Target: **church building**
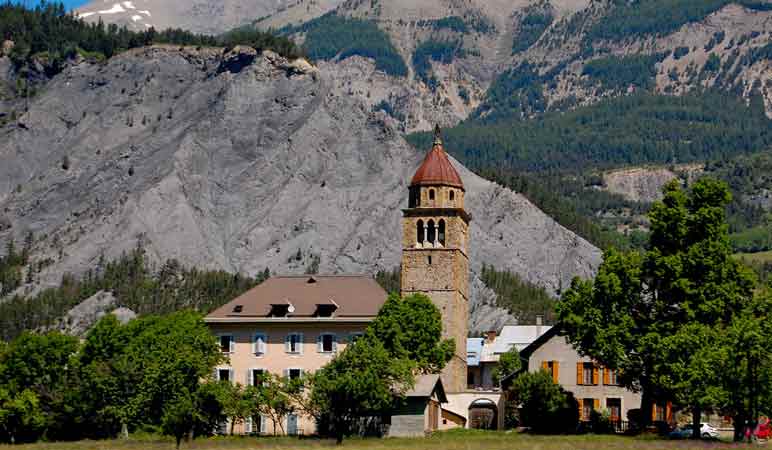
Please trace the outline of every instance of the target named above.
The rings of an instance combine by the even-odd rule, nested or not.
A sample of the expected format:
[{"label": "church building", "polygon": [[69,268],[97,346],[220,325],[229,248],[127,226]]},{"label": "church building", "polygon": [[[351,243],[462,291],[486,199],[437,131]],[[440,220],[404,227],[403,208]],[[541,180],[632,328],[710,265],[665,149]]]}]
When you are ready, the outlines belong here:
[{"label": "church building", "polygon": [[[414,390],[408,394],[410,408],[393,414],[388,435],[412,436],[454,427],[503,428],[503,397],[498,390],[470,389],[467,384],[467,350],[469,283],[469,225],[471,218],[464,208],[465,187],[443,147],[439,132],[436,128],[433,146],[409,183],[407,208],[403,211],[402,226],[401,295],[426,294],[442,313],[443,337],[455,339],[455,354],[438,377],[419,377]],[[228,357],[228,362],[216,370],[216,378],[244,384],[254,383],[264,371],[292,378],[320,368],[364,331],[386,300],[387,294],[369,275],[307,275],[273,277],[209,314],[204,320],[219,338],[222,350]],[[314,434],[316,429],[312,419],[291,414],[276,423],[260,416],[234,428],[236,432],[255,434]]]}]

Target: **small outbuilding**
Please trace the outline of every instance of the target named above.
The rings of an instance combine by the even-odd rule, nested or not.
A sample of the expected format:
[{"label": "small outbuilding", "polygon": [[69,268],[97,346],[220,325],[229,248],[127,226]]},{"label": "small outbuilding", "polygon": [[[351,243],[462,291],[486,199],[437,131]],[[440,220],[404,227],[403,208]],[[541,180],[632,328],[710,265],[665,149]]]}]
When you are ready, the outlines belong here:
[{"label": "small outbuilding", "polygon": [[442,404],[448,402],[440,376],[435,374],[433,375],[421,375],[416,378],[414,388],[407,392],[401,405],[394,410],[391,416],[391,423],[388,433],[389,437],[414,437],[423,436],[440,428],[440,421],[442,414]]}]

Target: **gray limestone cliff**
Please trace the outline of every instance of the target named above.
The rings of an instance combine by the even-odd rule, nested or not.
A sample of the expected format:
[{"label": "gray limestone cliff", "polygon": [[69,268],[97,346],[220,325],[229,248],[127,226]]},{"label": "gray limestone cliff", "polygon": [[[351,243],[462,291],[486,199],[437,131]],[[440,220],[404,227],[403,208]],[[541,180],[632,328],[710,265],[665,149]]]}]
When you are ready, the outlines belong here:
[{"label": "gray limestone cliff", "polygon": [[[51,259],[36,281],[37,287],[57,283],[65,272],[80,273],[93,266],[102,254],[110,260],[141,243],[154,261],[176,258],[186,265],[254,274],[268,267],[275,273],[302,273],[312,259],[320,258],[320,272],[347,273],[392,269],[400,263],[400,212],[407,202],[407,184],[424,154],[405,143],[391,117],[374,112],[356,96],[340,95],[331,85],[331,74],[301,62],[291,63],[270,52],[258,54],[248,49],[220,50],[157,46],[126,52],[102,64],[78,63],[54,78],[31,103],[28,112],[0,130],[0,239],[1,244],[32,231],[37,237],[32,260]],[[574,275],[589,277],[600,262],[600,251],[552,220],[522,196],[479,177],[457,164],[467,189],[467,206],[472,215],[471,267],[476,273],[484,262],[513,271],[553,292],[566,287]],[[472,297],[472,329],[483,330],[507,321],[476,281]]]}]

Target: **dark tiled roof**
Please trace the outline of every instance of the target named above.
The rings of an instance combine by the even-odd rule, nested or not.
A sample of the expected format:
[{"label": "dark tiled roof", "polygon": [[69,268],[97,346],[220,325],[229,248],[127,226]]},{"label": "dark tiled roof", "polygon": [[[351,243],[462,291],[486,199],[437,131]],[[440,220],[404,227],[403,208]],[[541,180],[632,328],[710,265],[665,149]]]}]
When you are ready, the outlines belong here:
[{"label": "dark tiled roof", "polygon": [[288,314],[287,318],[308,318],[316,316],[320,305],[325,305],[320,309],[333,309],[335,318],[375,317],[388,295],[372,277],[365,275],[304,275],[302,276],[281,276],[273,277],[229,302],[208,315],[205,319],[227,319],[268,317],[274,305],[291,305],[292,312]]},{"label": "dark tiled roof", "polygon": [[426,156],[423,162],[411,180],[410,186],[429,185],[444,185],[456,187],[463,189],[464,187],[460,176],[453,166],[443,148],[441,141],[436,140],[432,148]]}]

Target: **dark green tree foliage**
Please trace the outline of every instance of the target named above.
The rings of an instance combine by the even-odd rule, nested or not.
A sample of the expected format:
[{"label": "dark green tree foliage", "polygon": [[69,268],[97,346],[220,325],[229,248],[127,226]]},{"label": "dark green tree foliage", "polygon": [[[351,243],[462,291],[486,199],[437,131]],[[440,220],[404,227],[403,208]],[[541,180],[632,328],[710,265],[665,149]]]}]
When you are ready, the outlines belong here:
[{"label": "dark green tree foliage", "polygon": [[533,432],[554,434],[558,433],[575,432],[578,421],[578,404],[571,394],[563,390],[559,385],[554,383],[551,375],[546,371],[539,371],[534,373],[526,371],[518,376],[511,385],[510,390],[512,397],[510,402],[515,405],[519,405],[519,425],[529,427]]},{"label": "dark green tree foliage", "polygon": [[[616,231],[604,228],[592,219],[598,209],[623,207],[626,203],[615,197],[606,197],[601,191],[593,190],[589,195],[585,192],[579,193],[579,188],[571,181],[566,179],[562,176],[549,176],[524,173],[513,173],[509,171],[500,169],[484,169],[479,171],[483,177],[508,187],[513,190],[522,194],[549,216],[568,229],[600,248],[607,249],[612,247],[621,248],[635,247],[635,243]],[[639,206],[630,205],[634,211]]]},{"label": "dark green tree foliage", "polygon": [[336,58],[344,59],[348,57],[357,55],[374,59],[377,69],[396,77],[407,77],[407,68],[403,60],[391,42],[387,34],[380,30],[375,22],[364,20],[339,16],[332,12],[297,27],[290,26],[281,29],[280,33],[287,35],[298,33],[306,33],[304,49],[309,56],[314,59],[330,60]]},{"label": "dark green tree foliage", "polygon": [[655,64],[661,61],[664,55],[638,55],[612,56],[591,60],[584,65],[583,74],[601,85],[603,89],[618,91],[626,91],[631,85],[640,89],[651,90],[654,86],[656,71]]},{"label": "dark green tree foliage", "polygon": [[54,73],[58,72],[64,59],[72,57],[77,53],[100,58],[108,58],[123,50],[158,43],[165,43],[182,45],[219,46],[239,44],[251,45],[259,49],[270,48],[288,57],[298,56],[299,52],[292,42],[284,38],[255,30],[234,32],[221,38],[208,35],[200,35],[179,29],[168,29],[160,32],[152,28],[142,32],[129,31],[126,27],[119,27],[114,24],[88,23],[66,12],[62,4],[44,2],[31,9],[18,3],[7,2],[0,5],[0,39],[8,39],[14,41],[15,45],[11,56],[18,65],[24,64],[34,55],[48,60],[48,70]]},{"label": "dark green tree foliage", "polygon": [[449,64],[457,57],[463,57],[464,53],[462,40],[438,40],[430,39],[418,45],[412,57],[412,64],[415,70],[416,76],[428,86],[433,91],[437,88],[438,82],[432,71],[430,59],[444,64]]},{"label": "dark green tree foliage", "polygon": [[422,20],[418,22],[418,26],[424,26],[428,25],[437,30],[447,29],[457,33],[466,34],[468,31],[468,27],[464,19],[458,16],[449,16],[440,19],[432,20]]},{"label": "dark green tree foliage", "polygon": [[620,0],[614,0],[612,10],[601,18],[590,30],[585,38],[590,42],[598,39],[611,40],[620,40],[647,35],[664,35],[675,31],[685,24],[700,21],[717,10],[731,3],[737,3],[753,9],[766,10],[772,9],[772,5],[762,0],[638,0],[634,1]]},{"label": "dark green tree foliage", "polygon": [[525,51],[537,42],[547,28],[552,24],[554,17],[550,11],[546,11],[541,8],[531,7],[526,9],[525,14],[521,21],[518,29],[514,36],[512,50],[513,54]]},{"label": "dark green tree foliage", "polygon": [[497,386],[501,385],[501,380],[521,370],[522,366],[522,362],[517,347],[513,346],[506,352],[502,353],[498,362],[493,369],[491,376]]},{"label": "dark green tree foliage", "polygon": [[28,263],[32,242],[25,242],[25,247],[20,251],[16,246],[15,242],[12,238],[6,244],[4,251],[4,256],[0,256],[0,297],[8,294],[13,291],[21,285],[23,280],[22,274],[23,270]]},{"label": "dark green tree foliage", "polygon": [[216,341],[198,313],[185,311],[163,316],[146,316],[121,326],[111,314],[99,322],[87,336],[78,361],[80,368],[80,385],[79,403],[83,409],[83,425],[78,432],[97,437],[115,436],[123,426],[133,429],[142,425],[161,426],[169,409],[181,402],[192,400],[201,386],[201,380],[209,378],[215,365],[221,362],[222,356]]},{"label": "dark green tree foliage", "polygon": [[555,299],[543,288],[523,280],[516,274],[506,271],[499,271],[492,266],[484,264],[480,275],[483,282],[497,294],[497,304],[507,310],[518,319],[518,323],[523,324],[535,323],[536,316],[543,316],[548,323],[554,322],[554,307]]},{"label": "dark green tree foliage", "polygon": [[339,443],[352,432],[357,421],[365,417],[378,417],[388,412],[414,384],[413,374],[414,362],[407,359],[393,357],[392,353],[376,338],[370,333],[348,347],[314,375],[311,402],[318,415],[318,422],[329,429],[325,430],[333,435]]},{"label": "dark green tree foliage", "polygon": [[[563,113],[549,113],[535,120],[521,121],[518,115],[508,116],[486,123],[476,120],[468,120],[455,127],[444,130],[445,147],[468,167],[480,171],[490,167],[513,171],[577,170],[649,163],[687,162],[721,158],[753,152],[772,145],[772,123],[758,106],[747,107],[742,100],[725,94],[708,91],[679,97],[661,96],[644,93],[606,100],[594,105]],[[428,133],[415,133],[407,137],[417,148],[428,148],[431,137]]]},{"label": "dark green tree foliage", "polygon": [[546,101],[543,94],[542,84],[547,77],[539,75],[535,68],[529,62],[523,62],[516,67],[500,74],[491,85],[486,94],[486,98],[482,105],[473,113],[473,117],[485,118],[488,123],[503,118],[510,118],[517,120],[527,117],[537,112],[543,112],[546,107]]},{"label": "dark green tree foliage", "polygon": [[407,359],[415,362],[420,370],[426,373],[438,373],[451,358],[454,352],[455,344],[452,339],[442,340],[442,320],[440,312],[427,296],[420,294],[416,294],[403,298],[397,293],[392,293],[381,308],[375,320],[368,326],[367,335],[382,343],[391,356],[397,359]]},{"label": "dark green tree foliage", "polygon": [[674,180],[665,187],[663,200],[654,204],[649,215],[651,226],[647,251],[643,257],[636,253],[607,252],[594,282],[575,280],[558,305],[558,315],[572,343],[582,352],[612,368],[620,370],[620,381],[626,386],[642,389],[643,420],[649,417],[652,398],[671,398],[680,406],[691,409],[697,428],[702,411],[718,406],[727,398],[718,368],[727,355],[720,339],[735,319],[741,317],[751,300],[754,284],[753,275],[732,257],[724,210],[731,197],[727,185],[704,177],[698,180],[687,193]]},{"label": "dark green tree foliage", "polygon": [[0,331],[2,339],[11,339],[23,331],[52,325],[71,308],[101,290],[114,292],[120,306],[125,306],[140,314],[164,314],[187,308],[193,308],[206,313],[218,307],[264,280],[265,273],[253,278],[221,271],[202,271],[183,267],[177,260],[170,260],[154,271],[146,261],[144,249],[138,248],[115,261],[107,263],[101,261],[96,268],[88,271],[79,279],[65,274],[59,287],[47,289],[32,297],[27,298],[16,296],[0,304]]},{"label": "dark green tree foliage", "polygon": [[376,281],[387,293],[392,294],[392,293],[399,294],[401,289],[401,271],[399,266],[390,271],[382,270],[377,272],[375,276]]}]

